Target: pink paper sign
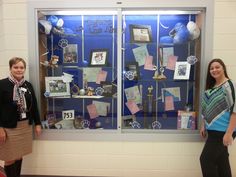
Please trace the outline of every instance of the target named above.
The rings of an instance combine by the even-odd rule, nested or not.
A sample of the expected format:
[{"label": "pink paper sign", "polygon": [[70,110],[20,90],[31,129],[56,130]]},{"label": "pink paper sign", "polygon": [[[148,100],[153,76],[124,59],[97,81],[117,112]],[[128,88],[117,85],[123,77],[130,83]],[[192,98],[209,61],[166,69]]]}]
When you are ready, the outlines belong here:
[{"label": "pink paper sign", "polygon": [[174,101],[173,96],[166,96],[165,99],[165,111],[175,110],[174,109]]},{"label": "pink paper sign", "polygon": [[136,113],[140,110],[136,103],[132,100],[130,100],[125,103],[129,110],[130,110],[131,114],[135,114]]},{"label": "pink paper sign", "polygon": [[175,68],[176,62],[178,58],[179,57],[175,56],[172,55],[168,57],[168,60],[166,68],[167,69],[171,70],[175,70]]},{"label": "pink paper sign", "polygon": [[87,106],[87,108],[90,118],[93,119],[99,116],[97,112],[97,110],[95,104],[91,104]]},{"label": "pink paper sign", "polygon": [[100,72],[99,70],[99,74],[98,72],[96,83],[99,84],[100,84],[101,81],[105,81],[107,76],[107,71],[105,71],[101,70]]},{"label": "pink paper sign", "polygon": [[153,63],[152,65],[153,61],[153,56],[146,56],[145,60],[144,69],[147,70],[153,70]]}]

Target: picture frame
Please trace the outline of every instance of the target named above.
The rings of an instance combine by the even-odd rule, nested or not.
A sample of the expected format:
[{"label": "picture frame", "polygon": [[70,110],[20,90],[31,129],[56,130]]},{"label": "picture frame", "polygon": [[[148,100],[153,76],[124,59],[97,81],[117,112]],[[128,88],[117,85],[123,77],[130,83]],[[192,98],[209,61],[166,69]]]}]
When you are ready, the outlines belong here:
[{"label": "picture frame", "polygon": [[125,76],[126,80],[139,80],[140,78],[140,74],[139,65],[137,61],[132,61],[134,62],[126,62],[125,65]]},{"label": "picture frame", "polygon": [[187,61],[185,62],[176,62],[174,74],[174,79],[177,80],[188,80],[190,75],[190,70],[191,66]]},{"label": "picture frame", "polygon": [[93,49],[92,51],[91,49],[90,55],[90,59],[89,66],[93,67],[94,65],[94,67],[103,66],[107,66],[108,64],[108,49]]},{"label": "picture frame", "polygon": [[135,25],[131,24],[130,26],[129,24],[130,34],[130,42],[133,43],[148,43],[152,42],[152,37],[151,26],[149,25]]},{"label": "picture frame", "polygon": [[67,46],[63,48],[63,63],[78,63],[78,55],[77,44],[68,44]]},{"label": "picture frame", "polygon": [[177,125],[177,129],[188,129],[195,130],[196,128],[196,112],[192,111],[178,110]]},{"label": "picture frame", "polygon": [[61,76],[57,77],[45,77],[45,81],[46,91],[47,92],[49,93],[49,97],[66,96],[70,96],[70,87],[69,82],[65,82],[63,81],[63,77]]},{"label": "picture frame", "polygon": [[107,81],[102,81],[100,82],[102,89],[103,87],[103,91],[102,96],[107,97],[112,97],[115,93],[116,95],[117,90],[117,86],[113,84],[111,83],[113,82]]}]

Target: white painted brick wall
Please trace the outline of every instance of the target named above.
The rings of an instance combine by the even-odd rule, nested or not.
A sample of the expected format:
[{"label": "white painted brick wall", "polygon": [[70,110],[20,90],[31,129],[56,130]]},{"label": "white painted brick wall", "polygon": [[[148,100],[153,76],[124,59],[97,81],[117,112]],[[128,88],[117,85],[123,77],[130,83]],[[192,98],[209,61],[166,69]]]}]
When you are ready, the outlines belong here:
[{"label": "white painted brick wall", "polygon": [[[203,146],[203,142],[195,143],[179,143],[171,142],[167,143],[149,142],[112,142],[62,141],[34,141],[34,146],[33,153],[25,157],[23,165],[22,173],[27,174],[55,175],[74,176],[116,176],[145,177],[174,177],[178,176],[185,177],[201,177],[201,173],[199,163],[199,156]],[[28,56],[27,51],[31,49],[27,45],[27,0],[1,0],[0,7],[0,41],[5,45],[0,45],[0,78],[5,77],[8,70],[8,59],[13,56],[20,56],[24,58]],[[215,7],[214,30],[214,57],[220,57],[226,62],[229,73],[232,79],[236,80],[236,47],[235,43],[236,39],[236,0],[216,0]],[[236,142],[230,149],[233,177],[236,177]]]}]

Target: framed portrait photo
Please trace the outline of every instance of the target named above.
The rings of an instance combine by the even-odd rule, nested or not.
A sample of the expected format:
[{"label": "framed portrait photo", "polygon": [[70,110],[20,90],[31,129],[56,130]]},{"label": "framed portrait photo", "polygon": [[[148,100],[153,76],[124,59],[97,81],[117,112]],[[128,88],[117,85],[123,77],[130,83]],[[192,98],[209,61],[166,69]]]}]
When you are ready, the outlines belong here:
[{"label": "framed portrait photo", "polygon": [[135,62],[126,62],[125,65],[125,78],[128,80],[138,80],[140,78],[140,74],[138,62],[134,61]]},{"label": "framed portrait photo", "polygon": [[147,25],[129,25],[130,33],[130,42],[133,43],[148,43],[152,42],[152,37],[151,26]]},{"label": "framed portrait photo", "polygon": [[50,97],[57,96],[70,96],[70,87],[69,82],[63,82],[63,77],[45,77],[46,92],[48,92]]},{"label": "framed portrait photo", "polygon": [[176,62],[174,75],[174,79],[177,80],[188,80],[190,75],[190,71],[191,65],[187,62]]},{"label": "framed portrait photo", "polygon": [[77,63],[78,61],[77,45],[78,44],[68,44],[67,46],[63,48],[63,63]]},{"label": "framed portrait photo", "polygon": [[90,55],[90,59],[89,66],[96,66],[94,67],[103,66],[107,66],[108,62],[108,49],[93,49],[92,51],[91,49]]}]

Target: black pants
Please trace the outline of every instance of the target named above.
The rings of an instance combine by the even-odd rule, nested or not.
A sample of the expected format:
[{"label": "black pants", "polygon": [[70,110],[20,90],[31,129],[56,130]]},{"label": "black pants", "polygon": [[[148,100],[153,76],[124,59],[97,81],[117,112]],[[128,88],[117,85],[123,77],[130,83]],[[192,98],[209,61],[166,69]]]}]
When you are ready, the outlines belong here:
[{"label": "black pants", "polygon": [[[228,147],[223,145],[223,137],[225,133],[224,132],[212,131],[208,131],[208,137],[200,157],[200,161],[203,177],[232,177],[229,159]],[[233,138],[236,134],[234,133]]]}]

